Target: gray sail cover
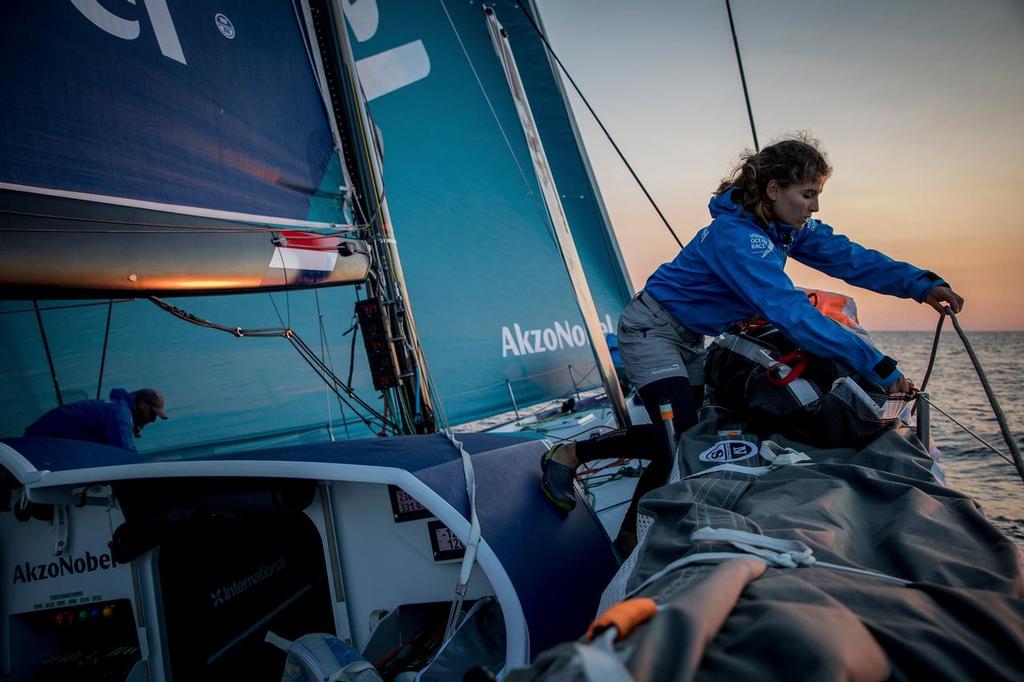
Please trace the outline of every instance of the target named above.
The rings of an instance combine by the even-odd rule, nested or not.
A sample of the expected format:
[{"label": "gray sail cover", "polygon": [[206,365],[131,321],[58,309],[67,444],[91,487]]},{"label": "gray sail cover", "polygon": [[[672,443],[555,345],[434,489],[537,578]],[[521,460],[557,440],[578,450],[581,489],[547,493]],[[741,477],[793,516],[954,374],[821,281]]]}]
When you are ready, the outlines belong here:
[{"label": "gray sail cover", "polygon": [[[890,430],[863,450],[809,448],[778,437],[770,452],[751,434],[727,434],[707,419],[685,434],[677,454],[676,481],[651,492],[641,500],[641,543],[607,590],[602,607],[623,598],[648,597],[658,605],[655,615],[614,644],[610,631],[594,640],[563,644],[540,655],[531,668],[515,672],[509,679],[764,680],[884,680],[923,679],[987,680],[1024,678],[1024,586],[1018,547],[987,521],[975,501],[939,484],[932,474],[933,463],[909,430]],[[741,543],[747,550],[724,540],[700,540],[705,534],[729,536],[703,528],[728,529],[806,545],[802,566],[785,567],[783,554]],[[807,456],[806,460],[791,451],[774,458],[786,445]],[[684,557],[705,556],[677,569]],[[883,575],[849,572],[835,567],[852,568]]]}]

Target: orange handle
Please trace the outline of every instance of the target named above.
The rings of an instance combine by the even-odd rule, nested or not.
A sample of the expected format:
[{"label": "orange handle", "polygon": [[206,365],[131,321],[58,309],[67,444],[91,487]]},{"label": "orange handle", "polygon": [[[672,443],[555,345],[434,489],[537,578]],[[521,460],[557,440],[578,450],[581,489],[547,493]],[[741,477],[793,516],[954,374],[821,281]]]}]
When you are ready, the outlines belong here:
[{"label": "orange handle", "polygon": [[618,641],[627,636],[637,627],[651,618],[657,611],[657,604],[650,598],[643,597],[628,600],[615,604],[598,617],[589,627],[586,636],[587,642],[592,642],[596,636],[610,627],[615,627],[618,632],[616,639]]}]

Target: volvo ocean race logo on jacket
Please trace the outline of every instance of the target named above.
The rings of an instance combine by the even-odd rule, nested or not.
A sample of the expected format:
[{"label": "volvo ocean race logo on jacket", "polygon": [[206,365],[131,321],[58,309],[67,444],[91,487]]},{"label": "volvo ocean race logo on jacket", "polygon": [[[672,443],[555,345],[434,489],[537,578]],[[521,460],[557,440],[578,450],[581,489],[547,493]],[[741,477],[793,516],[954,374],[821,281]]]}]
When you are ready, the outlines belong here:
[{"label": "volvo ocean race logo on jacket", "polygon": [[87,551],[81,556],[74,556],[62,557],[53,561],[38,563],[24,562],[15,566],[12,584],[28,583],[109,569],[118,565],[110,553],[96,555]]},{"label": "volvo ocean race logo on jacket", "polygon": [[766,236],[758,233],[750,233],[750,243],[752,251],[758,254],[763,258],[773,251],[774,245],[770,239]]}]

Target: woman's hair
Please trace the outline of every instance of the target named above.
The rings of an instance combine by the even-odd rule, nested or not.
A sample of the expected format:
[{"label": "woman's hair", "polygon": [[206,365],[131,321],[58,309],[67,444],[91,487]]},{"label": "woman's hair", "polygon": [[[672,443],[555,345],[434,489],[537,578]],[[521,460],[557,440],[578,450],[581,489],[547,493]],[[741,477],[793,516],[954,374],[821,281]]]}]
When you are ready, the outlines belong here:
[{"label": "woman's hair", "polygon": [[717,195],[734,188],[740,190],[737,199],[742,206],[765,222],[770,219],[770,201],[767,195],[767,186],[773,179],[783,188],[802,182],[812,182],[830,177],[832,170],[825,152],[817,140],[804,131],[775,141],[756,153],[748,149],[740,157],[739,163],[721,183],[715,193]]}]

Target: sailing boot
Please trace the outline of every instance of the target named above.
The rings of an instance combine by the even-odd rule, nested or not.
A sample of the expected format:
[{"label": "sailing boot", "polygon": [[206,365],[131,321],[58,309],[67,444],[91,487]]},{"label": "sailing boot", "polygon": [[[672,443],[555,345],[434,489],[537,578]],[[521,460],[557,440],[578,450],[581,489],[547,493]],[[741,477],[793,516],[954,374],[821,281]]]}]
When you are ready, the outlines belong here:
[{"label": "sailing boot", "polygon": [[575,468],[551,459],[555,453],[562,445],[554,445],[545,452],[541,459],[542,477],[541,481],[544,494],[554,505],[565,511],[571,511],[576,505],[576,500],[574,487],[575,475]]}]

